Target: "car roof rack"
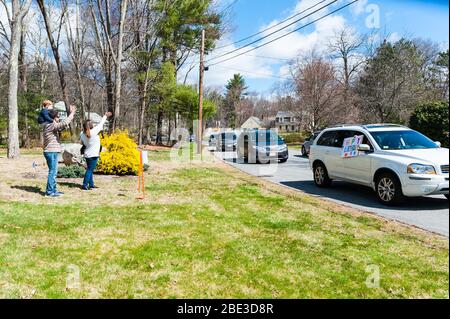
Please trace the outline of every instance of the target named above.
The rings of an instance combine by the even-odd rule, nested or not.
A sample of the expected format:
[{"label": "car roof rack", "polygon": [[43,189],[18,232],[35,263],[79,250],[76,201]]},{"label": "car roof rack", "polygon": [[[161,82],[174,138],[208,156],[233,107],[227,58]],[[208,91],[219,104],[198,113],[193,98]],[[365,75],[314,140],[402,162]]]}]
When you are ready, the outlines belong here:
[{"label": "car roof rack", "polygon": [[346,127],[350,127],[359,126],[356,124],[337,124],[327,127],[329,128],[333,128]]},{"label": "car roof rack", "polygon": [[406,126],[398,124],[386,123],[377,123],[375,124],[369,124],[363,125],[364,128],[369,129],[380,128],[384,128],[393,127],[402,128],[406,127]]}]

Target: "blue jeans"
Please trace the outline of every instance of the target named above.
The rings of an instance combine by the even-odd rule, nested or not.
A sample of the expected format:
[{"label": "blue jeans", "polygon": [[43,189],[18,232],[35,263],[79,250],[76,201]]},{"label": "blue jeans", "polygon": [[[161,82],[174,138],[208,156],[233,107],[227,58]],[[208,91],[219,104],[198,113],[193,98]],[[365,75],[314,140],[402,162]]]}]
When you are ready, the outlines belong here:
[{"label": "blue jeans", "polygon": [[49,171],[48,172],[48,176],[46,190],[46,195],[50,195],[56,193],[57,189],[56,178],[58,170],[58,159],[59,153],[55,152],[44,152],[44,156],[46,160]]},{"label": "blue jeans", "polygon": [[86,158],[87,165],[87,169],[84,177],[83,184],[83,188],[85,189],[94,187],[94,183],[93,174],[98,162],[99,157],[93,157],[91,158]]}]

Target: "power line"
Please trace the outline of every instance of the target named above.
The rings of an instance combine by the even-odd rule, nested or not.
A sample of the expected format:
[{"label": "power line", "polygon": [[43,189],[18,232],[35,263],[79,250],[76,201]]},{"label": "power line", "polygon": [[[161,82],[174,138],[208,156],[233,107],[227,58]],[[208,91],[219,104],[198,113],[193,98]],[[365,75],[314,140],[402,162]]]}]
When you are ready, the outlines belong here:
[{"label": "power line", "polygon": [[266,74],[250,71],[234,68],[227,67],[221,66],[215,66],[223,69],[230,70],[245,73],[261,76],[268,77],[276,78],[281,79],[288,80],[291,78],[280,76]]},{"label": "power line", "polygon": [[222,10],[219,13],[219,15],[221,15],[226,11],[235,5],[239,0],[235,0],[228,5]]},{"label": "power line", "polygon": [[280,61],[284,61],[289,62],[293,60],[294,59],[282,58],[272,57],[268,56],[254,55],[245,54],[245,56],[258,58],[265,59],[275,60]]},{"label": "power line", "polygon": [[323,0],[308,8],[285,19],[274,25],[256,33],[244,38],[232,43],[227,44],[216,48],[214,49],[216,50],[228,47],[232,45],[238,44],[250,39],[258,35],[262,34],[287,22],[298,16],[322,3],[323,3],[328,0]]},{"label": "power line", "polygon": [[272,32],[267,35],[256,40],[243,46],[218,56],[210,58],[207,62],[218,59],[236,52],[241,50],[252,45],[261,41],[285,29],[293,25],[294,25],[310,16],[335,3],[340,0],[333,0],[333,1],[306,15],[277,30]]},{"label": "power line", "polygon": [[209,67],[222,63],[223,63],[241,56],[265,46],[281,39],[285,37],[309,26],[345,8],[360,0],[355,0],[351,2],[325,15],[310,22],[305,25],[276,38],[253,48],[244,52],[223,60],[209,65]]}]

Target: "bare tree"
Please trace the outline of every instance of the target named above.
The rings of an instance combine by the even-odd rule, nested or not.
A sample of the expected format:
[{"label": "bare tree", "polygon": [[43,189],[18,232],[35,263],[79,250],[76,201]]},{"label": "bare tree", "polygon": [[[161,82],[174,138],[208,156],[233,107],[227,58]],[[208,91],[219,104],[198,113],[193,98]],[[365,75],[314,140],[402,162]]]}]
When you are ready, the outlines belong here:
[{"label": "bare tree", "polygon": [[5,0],[1,0],[0,2],[3,6],[7,17],[7,23],[1,20],[0,21],[0,48],[2,48],[5,52],[5,54],[9,56],[9,53],[11,45],[10,33],[11,21],[11,15],[10,10],[7,5],[7,1]]},{"label": "bare tree", "polygon": [[366,60],[365,56],[361,50],[366,41],[366,37],[359,35],[351,27],[345,27],[335,32],[334,36],[329,42],[328,46],[333,58],[341,59],[342,64],[341,71],[339,71],[342,83],[346,89],[349,89],[352,81],[357,72]]},{"label": "bare tree", "polygon": [[[46,32],[42,28],[38,28],[33,32],[28,31],[27,38],[29,41],[29,45],[32,49],[32,63],[34,68],[38,71],[39,77],[39,91],[38,91],[41,95],[44,93],[44,89],[47,82],[50,63],[49,56],[49,45],[47,37],[44,33]],[[37,23],[41,25],[42,15],[37,18]]]},{"label": "bare tree", "polygon": [[338,115],[335,113],[336,101],[336,97],[338,93],[339,84],[336,77],[333,65],[329,62],[312,54],[309,58],[298,63],[293,71],[294,77],[294,87],[299,101],[298,105],[306,121],[308,130],[312,132],[334,122]]},{"label": "bare tree", "polygon": [[[11,14],[8,13],[10,26],[11,33],[10,37],[9,68],[8,105],[8,149],[7,154],[8,158],[18,158],[20,154],[19,147],[20,147],[19,140],[18,113],[18,105],[17,101],[19,78],[19,58],[21,39],[23,27],[23,22],[24,18],[28,12],[31,4],[31,0],[26,0],[22,1],[18,0],[11,0]],[[5,0],[2,0],[3,5],[8,12],[7,5]]]},{"label": "bare tree", "polygon": [[[60,12],[58,23],[56,26],[56,40],[54,34],[55,31],[52,27],[52,21],[50,21],[48,10],[43,0],[37,0],[38,5],[40,10],[42,14],[48,38],[52,51],[57,67],[60,85],[63,97],[66,107],[67,114],[70,114],[70,108],[69,97],[65,73],[60,53],[60,40],[64,23],[65,17],[67,13],[67,5],[63,3]],[[75,133],[75,129],[74,125],[70,125],[71,129],[72,137]]]},{"label": "bare tree", "polygon": [[[120,0],[120,14],[117,33],[113,32],[111,17],[112,10],[110,0],[98,1],[90,0],[90,7],[93,25],[99,51],[105,73],[108,102],[109,107],[114,113],[114,117],[112,123],[112,130],[114,131],[117,125],[120,114],[122,79],[122,74],[121,70],[123,55],[123,43],[125,20],[127,12],[128,0]],[[117,43],[116,48],[114,48],[114,37],[117,37]],[[114,83],[112,78],[113,73],[114,68]]]},{"label": "bare tree", "polygon": [[342,113],[345,109],[346,117],[339,119],[346,122],[357,122],[359,117],[359,112],[357,106],[357,96],[353,88],[360,70],[367,60],[367,56],[365,51],[368,37],[359,34],[349,27],[345,27],[335,32],[334,37],[329,41],[328,48],[331,53],[331,57],[335,59],[338,63],[337,72],[341,85],[339,89],[340,93],[337,98],[338,106],[341,109],[339,113]]},{"label": "bare tree", "polygon": [[140,97],[138,115],[138,141],[139,145],[143,145],[144,135],[145,114],[148,106],[148,91],[150,83],[156,78],[151,73],[152,65],[157,57],[155,52],[157,41],[156,30],[154,27],[157,21],[157,17],[152,12],[154,1],[131,0],[130,4],[132,20],[130,34],[133,34],[133,48],[131,53],[132,61],[137,72],[139,97]]},{"label": "bare tree", "polygon": [[[81,123],[80,128],[85,118],[86,102],[84,82],[83,79],[82,70],[87,59],[86,52],[86,42],[85,40],[87,32],[87,28],[86,23],[81,21],[80,16],[80,0],[75,0],[75,26],[72,26],[70,16],[67,20],[66,27],[66,33],[68,45],[68,55],[75,71],[80,107],[81,114],[80,119]],[[63,6],[67,6],[66,0],[62,0]]]},{"label": "bare tree", "polygon": [[[116,67],[115,78],[116,81],[115,86],[115,103],[114,110],[113,127],[113,131],[116,129],[117,121],[120,115],[120,105],[122,81],[121,74],[121,70],[123,54],[123,42],[124,26],[127,9],[127,0],[122,0],[120,8],[120,16],[118,36],[118,43],[115,62]],[[110,46],[112,41],[109,41]]]}]

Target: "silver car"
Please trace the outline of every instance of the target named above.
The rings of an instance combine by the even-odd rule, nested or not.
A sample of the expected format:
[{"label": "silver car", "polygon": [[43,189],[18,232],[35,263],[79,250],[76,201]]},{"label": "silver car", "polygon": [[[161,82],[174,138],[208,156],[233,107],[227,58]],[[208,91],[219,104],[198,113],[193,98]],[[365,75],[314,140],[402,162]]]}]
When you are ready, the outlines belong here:
[{"label": "silver car", "polygon": [[309,156],[310,150],[310,148],[314,141],[318,136],[321,132],[322,131],[316,131],[318,132],[314,132],[313,135],[312,135],[306,139],[304,143],[302,144],[301,151],[302,156],[305,157]]},{"label": "silver car", "polygon": [[218,136],[220,135],[217,133],[212,133],[209,138],[208,143],[209,148],[213,151],[216,151]]}]

